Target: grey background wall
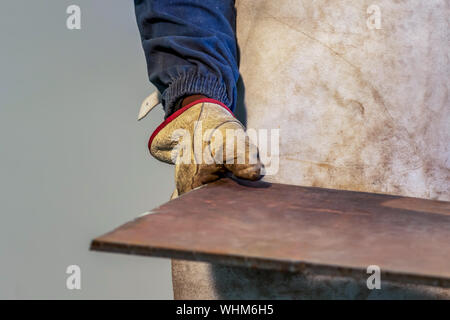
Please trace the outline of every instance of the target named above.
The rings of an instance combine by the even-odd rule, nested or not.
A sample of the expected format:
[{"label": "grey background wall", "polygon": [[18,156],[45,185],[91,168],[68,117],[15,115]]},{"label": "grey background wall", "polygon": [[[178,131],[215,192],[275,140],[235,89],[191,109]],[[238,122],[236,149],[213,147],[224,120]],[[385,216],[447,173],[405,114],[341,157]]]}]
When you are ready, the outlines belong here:
[{"label": "grey background wall", "polygon": [[[88,251],[90,240],[156,206],[166,202],[173,188],[173,168],[150,158],[146,145],[150,133],[163,118],[163,110],[152,111],[149,118],[137,123],[136,118],[141,101],[155,89],[148,83],[145,62],[135,19],[133,0],[36,0],[32,1],[0,1],[0,231],[0,298],[13,299],[131,298],[172,299],[169,260],[100,253]],[[67,290],[65,269],[72,264],[80,265],[82,274],[81,290]],[[66,8],[73,3],[81,7],[81,30],[67,30],[66,25]]]}]

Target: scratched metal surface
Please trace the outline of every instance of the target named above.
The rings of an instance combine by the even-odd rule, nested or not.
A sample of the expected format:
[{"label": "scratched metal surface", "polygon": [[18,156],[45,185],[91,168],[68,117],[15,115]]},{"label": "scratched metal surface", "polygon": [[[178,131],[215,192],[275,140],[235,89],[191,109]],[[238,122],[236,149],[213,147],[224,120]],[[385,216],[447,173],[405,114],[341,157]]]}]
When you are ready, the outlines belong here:
[{"label": "scratched metal surface", "polygon": [[236,266],[274,270],[367,278],[366,270],[369,265],[379,265],[384,279],[446,287],[450,287],[450,202],[437,201],[386,195],[277,184],[261,185],[250,187],[241,185],[229,179],[225,179],[188,193],[155,209],[149,214],[128,223],[94,240],[91,245],[92,250],[200,261]]}]

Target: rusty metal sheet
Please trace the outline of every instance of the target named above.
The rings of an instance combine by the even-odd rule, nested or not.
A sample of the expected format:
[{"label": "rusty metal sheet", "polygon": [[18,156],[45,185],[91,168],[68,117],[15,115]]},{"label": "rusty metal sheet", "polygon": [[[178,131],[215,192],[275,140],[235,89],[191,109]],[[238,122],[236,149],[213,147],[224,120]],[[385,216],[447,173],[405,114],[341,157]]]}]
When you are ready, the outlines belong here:
[{"label": "rusty metal sheet", "polygon": [[277,184],[268,184],[257,187],[243,186],[228,178],[188,193],[153,210],[151,214],[136,219],[94,240],[90,246],[93,250],[201,261],[238,266],[294,272],[313,272],[319,274],[367,277],[366,269],[370,265],[380,266],[383,279],[450,287],[450,202],[437,201],[386,195]]}]

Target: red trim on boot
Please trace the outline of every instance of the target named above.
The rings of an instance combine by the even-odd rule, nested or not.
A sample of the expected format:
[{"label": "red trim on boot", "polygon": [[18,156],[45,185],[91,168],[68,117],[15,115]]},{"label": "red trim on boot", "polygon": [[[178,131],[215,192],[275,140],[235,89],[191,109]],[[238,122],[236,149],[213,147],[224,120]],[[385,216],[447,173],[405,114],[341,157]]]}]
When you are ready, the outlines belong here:
[{"label": "red trim on boot", "polygon": [[178,110],[171,115],[162,123],[158,126],[152,134],[149,140],[148,145],[149,150],[151,150],[151,145],[154,138],[164,127],[188,109],[197,104],[206,102],[209,103],[213,103],[221,106],[231,113],[234,117],[233,113],[226,105],[221,102],[214,99],[206,98],[202,98],[191,103]]}]

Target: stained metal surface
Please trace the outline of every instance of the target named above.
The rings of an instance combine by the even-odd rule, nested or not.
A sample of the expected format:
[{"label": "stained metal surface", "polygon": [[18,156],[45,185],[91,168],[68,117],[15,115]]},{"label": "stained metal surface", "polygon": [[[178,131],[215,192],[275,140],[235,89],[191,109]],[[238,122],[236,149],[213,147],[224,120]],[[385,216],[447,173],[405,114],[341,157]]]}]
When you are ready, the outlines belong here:
[{"label": "stained metal surface", "polygon": [[136,219],[94,240],[91,246],[92,250],[173,258],[263,269],[367,278],[366,270],[369,265],[380,266],[383,279],[404,282],[450,287],[450,202],[435,201],[386,195],[277,184],[257,188],[240,185],[230,179],[225,179],[188,193],[153,210],[151,214]]}]

